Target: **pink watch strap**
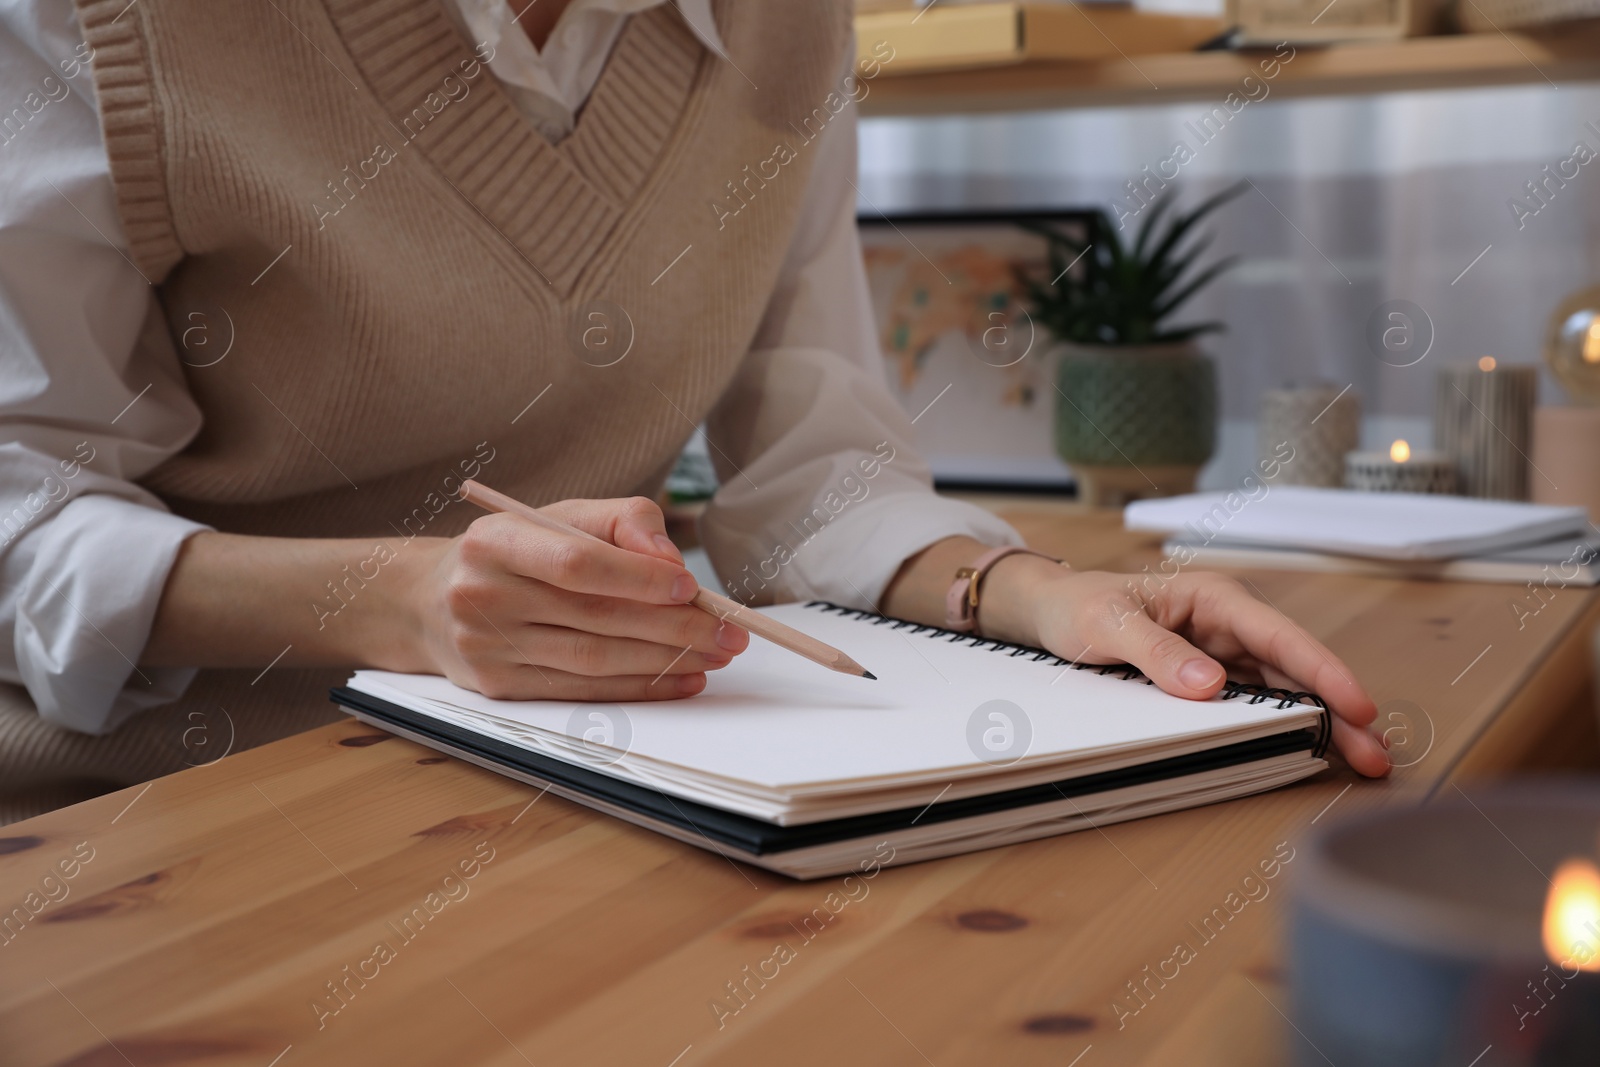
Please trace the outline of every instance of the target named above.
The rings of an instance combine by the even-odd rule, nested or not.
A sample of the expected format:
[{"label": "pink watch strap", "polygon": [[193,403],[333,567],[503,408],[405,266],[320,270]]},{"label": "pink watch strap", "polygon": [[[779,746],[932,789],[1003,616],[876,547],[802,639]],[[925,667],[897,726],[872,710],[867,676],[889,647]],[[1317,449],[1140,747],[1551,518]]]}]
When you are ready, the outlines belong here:
[{"label": "pink watch strap", "polygon": [[945,627],[956,632],[974,632],[977,625],[977,612],[981,582],[989,569],[1002,558],[1019,553],[1034,555],[1060,563],[1061,561],[1035,550],[1017,546],[1002,546],[987,550],[969,566],[958,569],[955,579],[946,594],[946,612]]}]

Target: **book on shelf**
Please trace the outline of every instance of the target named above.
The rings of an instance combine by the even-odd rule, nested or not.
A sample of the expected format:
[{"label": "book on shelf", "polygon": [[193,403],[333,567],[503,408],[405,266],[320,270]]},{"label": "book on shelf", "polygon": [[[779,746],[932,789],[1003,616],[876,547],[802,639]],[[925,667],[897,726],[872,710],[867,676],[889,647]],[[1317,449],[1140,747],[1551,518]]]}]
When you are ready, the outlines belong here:
[{"label": "book on shelf", "polygon": [[1125,3],[994,2],[863,11],[855,19],[859,69],[894,75],[1043,61],[1086,61],[1123,59],[1136,55],[1190,51],[1224,32],[1224,20],[1215,17],[1147,12]]}]

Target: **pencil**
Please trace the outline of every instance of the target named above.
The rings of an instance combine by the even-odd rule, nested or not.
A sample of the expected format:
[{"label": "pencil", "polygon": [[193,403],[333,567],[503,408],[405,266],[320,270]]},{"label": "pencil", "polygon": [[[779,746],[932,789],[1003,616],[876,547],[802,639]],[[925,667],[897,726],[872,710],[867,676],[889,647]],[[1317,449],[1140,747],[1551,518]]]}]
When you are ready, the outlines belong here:
[{"label": "pencil", "polygon": [[[691,602],[696,607],[720,619],[732,622],[780,647],[837,672],[872,680],[877,677],[842,651],[730,599],[701,587]],[[602,539],[540,512],[524,503],[469,479],[462,484],[461,498],[488,511],[514,514],[548,530],[591,540]]]}]

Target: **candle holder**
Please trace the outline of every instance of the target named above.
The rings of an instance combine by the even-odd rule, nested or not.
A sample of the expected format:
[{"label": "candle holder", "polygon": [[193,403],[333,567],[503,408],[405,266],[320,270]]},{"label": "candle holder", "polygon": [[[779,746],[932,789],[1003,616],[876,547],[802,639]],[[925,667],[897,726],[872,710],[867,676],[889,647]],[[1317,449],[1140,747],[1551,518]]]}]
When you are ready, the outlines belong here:
[{"label": "candle holder", "polygon": [[1456,462],[1458,491],[1464,495],[1485,498],[1524,500],[1528,497],[1528,459],[1532,418],[1537,390],[1537,368],[1533,366],[1502,366],[1492,357],[1484,357],[1474,365],[1442,367],[1436,379],[1434,438],[1438,448]]},{"label": "candle holder", "polygon": [[1559,781],[1490,789],[1413,808],[1390,809],[1332,825],[1308,843],[1292,874],[1291,967],[1294,1024],[1304,1041],[1288,1033],[1301,1065],[1360,1064],[1364,1067],[1431,1067],[1435,1065],[1513,1067],[1600,1063],[1600,972],[1600,872],[1593,867],[1600,828],[1600,790],[1591,781]]},{"label": "candle holder", "polygon": [[1435,452],[1412,452],[1406,441],[1395,441],[1388,453],[1374,452],[1351,452],[1344,459],[1344,484],[1346,488],[1363,491],[1438,494],[1449,494],[1455,491],[1456,475],[1454,463],[1448,456]]},{"label": "candle holder", "polygon": [[1286,443],[1293,448],[1293,460],[1282,464],[1279,483],[1335,488],[1344,483],[1345,456],[1359,444],[1360,404],[1354,393],[1333,385],[1315,384],[1267,390],[1263,393],[1258,436],[1258,455],[1264,462],[1282,458],[1281,447]]}]

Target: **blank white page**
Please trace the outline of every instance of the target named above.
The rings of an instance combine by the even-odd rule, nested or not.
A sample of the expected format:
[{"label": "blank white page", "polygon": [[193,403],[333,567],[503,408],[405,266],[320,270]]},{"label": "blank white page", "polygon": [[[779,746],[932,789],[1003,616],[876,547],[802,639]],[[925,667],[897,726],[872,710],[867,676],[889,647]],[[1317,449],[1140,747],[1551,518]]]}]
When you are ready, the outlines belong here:
[{"label": "blank white page", "polygon": [[1123,514],[1127,529],[1172,532],[1190,542],[1224,538],[1231,543],[1305,549],[1390,559],[1442,559],[1482,553],[1589,531],[1585,509],[1438,495],[1366,492],[1293,486],[1273,486],[1263,483],[1254,499],[1243,493],[1202,493],[1130,503]]},{"label": "blank white page", "polygon": [[[710,673],[707,691],[694,698],[605,706],[625,712],[628,760],[647,759],[659,774],[663,764],[789,796],[902,780],[986,775],[1007,764],[1015,768],[1164,746],[1185,739],[1217,738],[1220,744],[1311,724],[1318,710],[1306,704],[1279,710],[1276,700],[1251,704],[1248,697],[1195,702],[1168,695],[1152,685],[969,644],[792,603],[761,610],[842,650],[879,676],[877,682],[837,674],[758,638],[726,668]],[[361,670],[350,680],[351,687],[425,712],[427,700],[498,717],[558,736],[581,737],[586,706],[569,701],[495,701],[432,676]],[[1011,738],[1032,735],[1025,745],[1006,746],[1006,723],[989,717],[997,710],[1010,720]],[[1000,699],[1015,707],[980,707]]]}]

